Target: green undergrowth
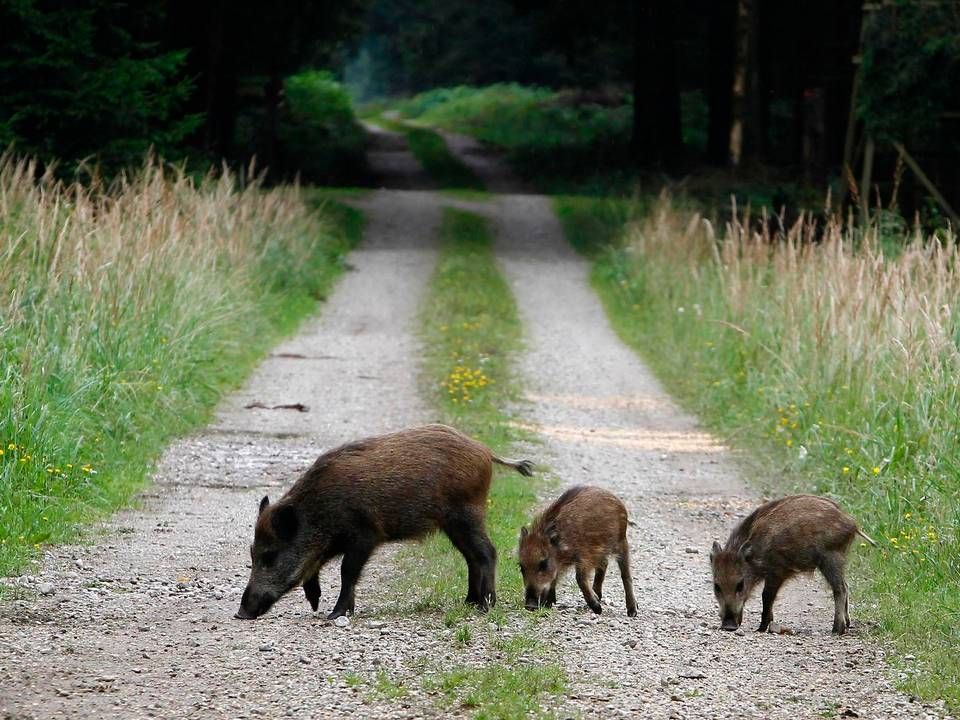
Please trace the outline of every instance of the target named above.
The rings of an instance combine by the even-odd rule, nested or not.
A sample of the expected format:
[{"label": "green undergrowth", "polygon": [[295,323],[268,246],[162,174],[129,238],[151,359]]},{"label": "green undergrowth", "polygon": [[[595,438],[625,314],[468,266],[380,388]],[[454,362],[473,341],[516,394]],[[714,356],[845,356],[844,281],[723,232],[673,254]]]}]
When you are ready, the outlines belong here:
[{"label": "green undergrowth", "polygon": [[744,235],[719,239],[704,222],[666,203],[646,203],[643,219],[627,227],[603,201],[558,197],[556,206],[571,242],[592,257],[592,280],[620,337],[646,359],[671,392],[718,434],[748,451],[757,482],[775,492],[814,491],[836,498],[880,545],[876,550],[858,542],[853,551],[853,614],[900,651],[891,661],[904,672],[900,686],[911,693],[960,707],[960,467],[960,400],[956,377],[960,367],[960,328],[956,320],[960,299],[957,253],[953,238],[904,247],[894,259],[881,256],[875,243],[861,246],[849,230],[836,227],[818,245],[787,240],[759,242]]},{"label": "green undergrowth", "polygon": [[32,166],[7,158],[0,167],[0,400],[0,576],[16,573],[46,544],[75,541],[83,525],[125,504],[146,481],[159,454],[172,439],[206,423],[219,397],[240,383],[270,346],[317,308],[343,267],[343,257],[359,238],[362,222],[359,212],[326,200],[311,208],[297,187],[242,187],[229,175],[196,183],[184,175],[155,164],[112,186],[67,187],[48,179],[35,180]]},{"label": "green undergrowth", "polygon": [[[420,315],[425,353],[421,380],[439,421],[454,426],[484,443],[502,456],[516,456],[518,442],[531,439],[511,422],[513,417],[507,409],[519,398],[520,386],[511,361],[522,348],[521,326],[512,294],[496,264],[490,227],[479,215],[447,208],[443,217],[441,254]],[[433,536],[406,559],[412,565],[406,575],[415,579],[404,595],[417,594],[419,611],[442,613],[443,624],[451,630],[453,646],[462,648],[481,642],[517,660],[509,663],[491,656],[482,666],[461,665],[433,668],[425,678],[425,686],[440,693],[446,702],[474,709],[478,718],[544,717],[540,708],[542,695],[561,693],[566,685],[562,670],[530,634],[530,628],[540,619],[538,614],[527,614],[522,605],[523,586],[514,561],[518,533],[537,499],[537,480],[497,467],[489,496],[487,530],[497,549],[497,606],[482,617],[463,602],[467,584],[466,564],[444,535]]]},{"label": "green undergrowth", "polygon": [[524,178],[551,192],[590,192],[603,193],[633,185],[634,173],[629,166],[629,146],[632,112],[628,94],[612,92],[603,97],[587,97],[577,91],[561,91],[515,84],[497,84],[493,86],[441,88],[422,93],[397,104],[400,114],[424,123],[471,135],[504,151],[515,170]]},{"label": "green undergrowth", "polygon": [[374,121],[385,128],[405,135],[411,151],[426,171],[443,190],[471,192],[474,196],[485,191],[485,184],[473,171],[451,152],[442,136],[432,129],[381,117]]}]

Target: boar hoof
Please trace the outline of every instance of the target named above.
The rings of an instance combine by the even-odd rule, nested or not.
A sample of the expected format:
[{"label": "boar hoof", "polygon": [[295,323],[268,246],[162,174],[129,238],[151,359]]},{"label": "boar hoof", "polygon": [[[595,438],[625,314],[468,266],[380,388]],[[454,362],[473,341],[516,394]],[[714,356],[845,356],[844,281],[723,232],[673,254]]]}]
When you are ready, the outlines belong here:
[{"label": "boar hoof", "polygon": [[596,614],[602,614],[602,607],[599,602],[594,604],[593,603],[589,604],[590,609]]},{"label": "boar hoof", "polygon": [[832,630],[833,634],[841,635],[845,634],[848,628],[846,624],[835,623]]},{"label": "boar hoof", "polygon": [[636,606],[635,606],[627,608],[627,613],[629,617],[633,617],[637,616],[638,612],[638,610]]},{"label": "boar hoof", "polygon": [[768,631],[769,625],[769,621],[767,622],[762,622],[757,629],[756,632],[760,633],[764,633]]}]

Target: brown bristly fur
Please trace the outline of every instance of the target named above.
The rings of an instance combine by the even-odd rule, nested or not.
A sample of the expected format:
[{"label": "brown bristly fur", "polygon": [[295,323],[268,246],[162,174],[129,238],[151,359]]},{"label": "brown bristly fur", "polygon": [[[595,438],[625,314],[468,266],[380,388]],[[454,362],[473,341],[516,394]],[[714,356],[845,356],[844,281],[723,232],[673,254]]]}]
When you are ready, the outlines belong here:
[{"label": "brown bristly fur", "polygon": [[848,590],[845,578],[846,555],[853,540],[858,534],[873,543],[857,526],[856,522],[830,499],[809,495],[795,495],[772,501],[760,506],[734,528],[724,546],[715,543],[710,556],[715,592],[718,601],[723,629],[734,630],[742,623],[743,606],[756,586],[763,582],[763,609],[759,631],[767,630],[773,617],[772,608],[781,585],[798,573],[819,569],[833,589],[835,608],[833,632],[843,634],[849,627]]},{"label": "brown bristly fur", "polygon": [[588,486],[575,486],[566,491],[532,522],[531,528],[522,528],[519,549],[519,561],[526,588],[525,606],[529,609],[553,605],[556,599],[556,583],[563,572],[571,566],[575,567],[577,582],[590,609],[596,613],[601,613],[602,586],[609,556],[616,556],[625,590],[628,615],[636,616],[637,604],[633,592],[629,566],[629,548],[626,536],[628,521],[626,508],[618,498],[604,489]]},{"label": "brown bristly fur", "polygon": [[307,599],[316,610],[320,595],[317,575],[321,567],[332,558],[343,555],[341,592],[330,618],[354,611],[354,589],[362,568],[375,548],[385,542],[418,538],[441,529],[464,556],[470,573],[467,601],[485,609],[496,603],[495,576],[496,551],[485,531],[486,504],[494,463],[508,466],[527,476],[532,472],[532,462],[500,459],[484,445],[448,426],[433,424],[352,442],[323,454],[276,504],[263,499],[252,549],[253,570],[241,606],[240,617],[259,616],[285,592],[302,583]]}]

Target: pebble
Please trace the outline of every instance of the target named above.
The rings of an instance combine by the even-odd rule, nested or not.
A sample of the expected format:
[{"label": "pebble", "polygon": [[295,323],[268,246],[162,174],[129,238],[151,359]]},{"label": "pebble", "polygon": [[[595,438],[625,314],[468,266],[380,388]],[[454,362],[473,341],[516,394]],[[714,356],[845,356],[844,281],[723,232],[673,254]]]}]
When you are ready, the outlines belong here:
[{"label": "pebble", "polygon": [[340,628],[346,628],[350,626],[350,620],[347,616],[343,615],[338,617],[334,620],[334,625]]},{"label": "pebble", "polygon": [[258,650],[262,652],[271,652],[274,648],[274,644],[269,642],[259,644]]},{"label": "pebble", "polygon": [[699,549],[695,547],[689,546],[687,548],[686,546],[684,552],[688,554],[699,554]]},{"label": "pebble", "polygon": [[41,595],[48,596],[55,594],[56,590],[55,586],[49,582],[44,582],[39,585],[39,591]]}]

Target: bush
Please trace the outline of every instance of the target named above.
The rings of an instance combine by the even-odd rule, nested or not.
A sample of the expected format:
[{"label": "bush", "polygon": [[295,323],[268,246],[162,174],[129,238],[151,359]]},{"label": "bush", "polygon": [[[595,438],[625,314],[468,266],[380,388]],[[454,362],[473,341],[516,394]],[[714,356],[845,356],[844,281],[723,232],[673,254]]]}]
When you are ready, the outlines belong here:
[{"label": "bush", "polygon": [[575,91],[560,91],[514,84],[498,84],[482,88],[460,87],[439,89],[420,94],[397,105],[401,114],[424,122],[467,134],[507,150],[511,161],[520,173],[529,179],[549,184],[561,180],[581,179],[592,174],[609,175],[629,159],[626,150],[630,140],[632,111],[629,95],[614,95],[614,105],[591,102],[591,98]]},{"label": "bush", "polygon": [[285,82],[285,111],[282,116],[279,131],[281,166],[290,173],[298,171],[304,180],[320,183],[332,183],[357,182],[363,174],[365,158],[364,151],[365,134],[355,117],[350,98],[344,88],[327,71],[307,71],[287,78]]}]

